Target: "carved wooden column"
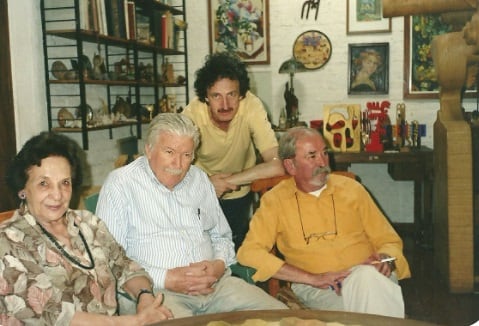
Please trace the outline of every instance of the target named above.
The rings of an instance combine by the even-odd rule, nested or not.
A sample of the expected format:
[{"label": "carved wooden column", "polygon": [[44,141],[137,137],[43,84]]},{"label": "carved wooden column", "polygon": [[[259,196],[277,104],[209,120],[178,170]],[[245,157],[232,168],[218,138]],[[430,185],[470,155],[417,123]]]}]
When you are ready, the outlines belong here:
[{"label": "carved wooden column", "polygon": [[434,217],[434,247],[435,261],[440,271],[448,280],[450,291],[455,293],[464,292],[472,292],[474,288],[473,217],[472,162],[472,153],[471,132],[469,123],[464,120],[461,107],[461,91],[465,83],[466,77],[467,57],[473,53],[474,49],[466,45],[462,31],[442,35],[435,37],[432,44],[433,59],[439,83],[441,87],[439,95],[440,107],[434,127],[435,212]]},{"label": "carved wooden column", "polygon": [[[461,93],[466,80],[467,63],[475,59],[474,55],[479,53],[477,49],[479,30],[479,24],[469,24],[465,31],[449,33],[435,37],[432,43],[433,59],[440,87],[439,100],[439,109],[434,127],[434,206],[434,250],[435,260],[442,275],[447,277],[450,292],[472,292],[474,287],[473,216],[472,159],[471,131],[469,125],[462,116]],[[455,14],[459,17],[470,17],[463,12],[476,12],[479,0],[405,0],[401,1],[383,0],[383,17],[442,13]],[[468,38],[463,37],[469,32]]]}]

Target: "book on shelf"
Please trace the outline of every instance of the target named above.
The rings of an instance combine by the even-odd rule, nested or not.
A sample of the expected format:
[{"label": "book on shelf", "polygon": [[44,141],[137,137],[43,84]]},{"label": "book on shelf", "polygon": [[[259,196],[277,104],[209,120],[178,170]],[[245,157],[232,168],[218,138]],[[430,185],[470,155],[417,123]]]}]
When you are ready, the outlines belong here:
[{"label": "book on shelf", "polygon": [[161,37],[160,46],[162,48],[169,49],[173,49],[174,47],[174,39],[173,41],[174,33],[174,18],[170,11],[166,11],[161,15],[160,32]]},{"label": "book on shelf", "polygon": [[119,38],[126,38],[126,33],[125,10],[125,5],[124,0],[105,0],[106,15],[107,29],[108,35]]},{"label": "book on shelf", "polygon": [[103,35],[108,35],[107,25],[106,10],[105,0],[96,0],[97,8],[98,31],[98,32]]},{"label": "book on shelf", "polygon": [[89,22],[89,26],[88,30],[96,31],[100,30],[98,28],[98,11],[97,13],[98,8],[97,4],[97,0],[88,0],[88,13],[89,17],[88,22]]},{"label": "book on shelf", "polygon": [[128,39],[136,39],[136,6],[134,2],[135,1],[128,1],[127,4],[127,15],[128,35]]},{"label": "book on shelf", "polygon": [[80,22],[80,29],[84,30],[88,30],[90,29],[89,20],[90,15],[89,14],[89,0],[80,0],[79,6]]},{"label": "book on shelf", "polygon": [[125,38],[128,39],[129,39],[129,28],[130,28],[128,20],[128,0],[123,0],[123,13],[124,17],[123,17],[125,24]]}]

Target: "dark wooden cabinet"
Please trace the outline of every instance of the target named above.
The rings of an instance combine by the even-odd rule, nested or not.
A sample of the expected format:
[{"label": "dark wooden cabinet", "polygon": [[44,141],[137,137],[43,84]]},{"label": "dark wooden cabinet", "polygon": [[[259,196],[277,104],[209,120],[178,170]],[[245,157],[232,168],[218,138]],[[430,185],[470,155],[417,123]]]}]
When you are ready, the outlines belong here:
[{"label": "dark wooden cabinet", "polygon": [[11,71],[10,50],[8,15],[8,11],[7,0],[0,0],[0,20],[3,22],[0,25],[0,48],[3,49],[0,53],[0,72],[2,77],[0,79],[0,110],[2,125],[0,132],[0,196],[2,199],[0,202],[0,211],[8,210],[17,207],[16,198],[16,194],[12,194],[6,184],[5,178],[6,170],[11,160],[16,153],[16,145],[15,124],[12,85]]},{"label": "dark wooden cabinet", "polygon": [[479,291],[479,125],[471,125],[472,154],[473,178],[473,208],[474,230],[474,281],[475,291]]}]

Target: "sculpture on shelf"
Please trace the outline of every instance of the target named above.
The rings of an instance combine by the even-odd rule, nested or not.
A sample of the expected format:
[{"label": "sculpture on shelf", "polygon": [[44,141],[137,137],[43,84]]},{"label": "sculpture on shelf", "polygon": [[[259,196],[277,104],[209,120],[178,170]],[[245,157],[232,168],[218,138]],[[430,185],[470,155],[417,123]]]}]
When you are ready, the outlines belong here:
[{"label": "sculpture on shelf", "polygon": [[298,120],[298,99],[294,93],[294,88],[288,86],[288,82],[286,82],[284,94],[285,103],[286,117],[286,123],[287,127],[291,127],[295,126]]},{"label": "sculpture on shelf", "polygon": [[329,146],[333,151],[342,152],[359,152],[361,149],[360,124],[360,104],[332,104],[330,105],[325,105],[323,111],[324,122],[323,125],[323,135]]},{"label": "sculpture on shelf", "polygon": [[285,104],[287,123],[287,127],[295,126],[298,122],[299,118],[299,102],[297,97],[294,92],[293,79],[295,73],[307,71],[306,67],[302,63],[298,61],[294,58],[292,58],[284,62],[283,62],[279,69],[279,73],[288,73],[290,76],[290,82],[286,84],[284,94]]},{"label": "sculpture on shelf", "polygon": [[382,101],[381,103],[377,102],[368,102],[366,106],[367,106],[367,110],[365,114],[363,114],[363,122],[365,118],[368,123],[362,123],[363,127],[365,124],[368,128],[368,142],[364,146],[365,151],[370,152],[382,152],[384,149],[383,139],[385,139],[387,134],[386,125],[389,125],[389,121],[388,110],[390,106],[390,101]]}]

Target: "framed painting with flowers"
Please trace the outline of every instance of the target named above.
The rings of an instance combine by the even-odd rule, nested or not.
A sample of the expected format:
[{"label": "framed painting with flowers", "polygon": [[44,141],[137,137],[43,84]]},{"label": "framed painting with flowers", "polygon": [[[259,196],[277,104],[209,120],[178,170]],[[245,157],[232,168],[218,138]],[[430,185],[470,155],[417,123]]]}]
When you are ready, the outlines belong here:
[{"label": "framed painting with flowers", "polygon": [[210,53],[221,52],[235,52],[245,62],[249,64],[269,64],[270,60],[269,43],[269,13],[268,0],[208,0],[209,32]]},{"label": "framed painting with flowers", "polygon": [[443,22],[440,15],[419,15],[415,16],[406,16],[404,22],[404,98],[438,98],[439,85],[437,80],[431,52],[431,44],[434,36],[452,31],[452,27]]}]

